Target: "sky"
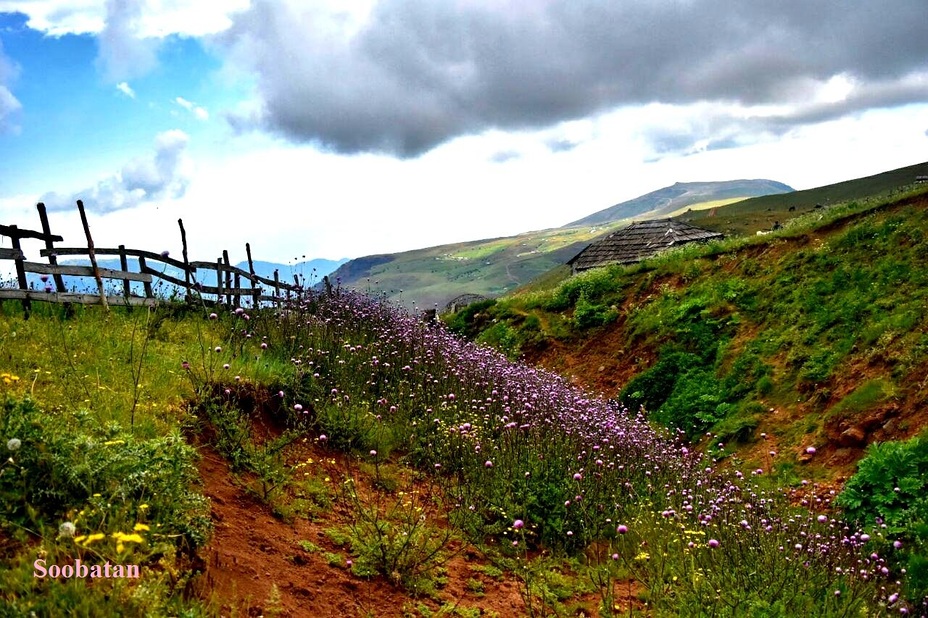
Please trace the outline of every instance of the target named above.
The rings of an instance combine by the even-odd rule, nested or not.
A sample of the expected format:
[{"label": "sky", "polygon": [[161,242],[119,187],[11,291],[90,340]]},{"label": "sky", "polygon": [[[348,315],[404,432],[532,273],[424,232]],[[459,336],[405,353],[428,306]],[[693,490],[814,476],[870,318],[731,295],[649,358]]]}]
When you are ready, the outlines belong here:
[{"label": "sky", "polygon": [[676,182],[766,178],[804,189],[928,161],[928,3],[924,0],[621,0],[222,0],[0,0],[0,223],[39,229],[35,203],[47,204],[53,229],[70,246],[82,245],[83,233],[74,203],[84,201],[95,244],[181,253],[177,218],[184,220],[192,259],[214,259],[226,248],[235,262],[244,258],[244,244],[250,242],[255,258],[284,263],[313,258],[354,258],[555,227]]}]

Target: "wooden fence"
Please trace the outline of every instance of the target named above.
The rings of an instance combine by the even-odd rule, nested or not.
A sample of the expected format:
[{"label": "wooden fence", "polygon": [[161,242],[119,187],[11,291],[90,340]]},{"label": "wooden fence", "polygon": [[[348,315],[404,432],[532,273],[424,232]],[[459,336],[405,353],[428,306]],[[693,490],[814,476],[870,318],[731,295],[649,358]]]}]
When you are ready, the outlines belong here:
[{"label": "wooden fence", "polygon": [[[78,199],[77,204],[86,237],[86,247],[61,247],[54,244],[64,242],[63,238],[51,233],[47,212],[44,203],[37,204],[42,231],[22,229],[14,225],[0,225],[0,235],[11,238],[12,249],[0,247],[0,260],[14,260],[17,287],[0,287],[0,300],[13,299],[21,301],[27,316],[34,301],[70,304],[92,304],[132,306],[153,306],[164,300],[155,295],[154,279],[163,281],[183,292],[187,301],[197,301],[239,307],[243,298],[250,299],[253,307],[268,303],[280,304],[304,289],[295,275],[293,284],[280,281],[277,269],[272,280],[255,274],[250,244],[245,243],[249,271],[230,265],[228,251],[214,261],[189,261],[186,234],[182,219],[178,219],[183,249],[182,260],[170,258],[167,254],[127,248],[123,245],[113,248],[95,248],[82,201]],[[65,287],[64,276],[94,279],[98,293],[69,292]],[[29,261],[22,247],[24,238],[45,242],[39,254],[47,259],[47,263]],[[119,256],[120,270],[98,267],[96,256]],[[89,258],[90,266],[57,264],[59,256],[77,256]],[[36,290],[30,286],[27,273],[39,274],[44,284],[44,290]],[[122,282],[121,295],[105,291],[104,280]],[[168,265],[182,272],[183,279],[164,272]],[[144,294],[133,293],[132,283],[142,283]],[[130,270],[130,257],[139,264],[137,271]],[[206,279],[215,280],[216,285],[203,285]]]}]

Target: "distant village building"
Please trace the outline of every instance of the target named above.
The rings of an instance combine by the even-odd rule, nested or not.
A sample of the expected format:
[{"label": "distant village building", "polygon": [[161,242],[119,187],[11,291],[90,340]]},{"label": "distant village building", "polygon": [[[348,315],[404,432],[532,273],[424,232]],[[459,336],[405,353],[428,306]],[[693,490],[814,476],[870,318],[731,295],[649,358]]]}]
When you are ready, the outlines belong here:
[{"label": "distant village building", "polygon": [[636,222],[605,237],[591,244],[567,262],[572,268],[573,274],[586,270],[611,264],[632,264],[653,256],[664,250],[693,242],[703,242],[724,237],[721,233],[712,232],[671,218]]}]

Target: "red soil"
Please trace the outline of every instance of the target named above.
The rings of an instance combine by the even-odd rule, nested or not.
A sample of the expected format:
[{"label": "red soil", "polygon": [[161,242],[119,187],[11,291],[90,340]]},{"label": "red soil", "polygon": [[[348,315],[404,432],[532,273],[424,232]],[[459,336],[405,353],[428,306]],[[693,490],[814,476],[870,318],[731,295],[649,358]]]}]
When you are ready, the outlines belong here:
[{"label": "red soil", "polygon": [[[491,563],[477,548],[453,540],[449,548],[456,553],[444,566],[443,583],[435,596],[417,596],[382,577],[363,578],[355,576],[343,562],[333,567],[324,555],[325,551],[349,558],[346,548],[336,546],[324,531],[343,522],[349,510],[337,502],[311,519],[296,516],[289,523],[275,516],[270,507],[245,490],[231,471],[228,463],[211,445],[203,443],[199,467],[205,494],[211,499],[214,534],[202,553],[206,567],[197,589],[225,616],[343,617],[348,616],[420,616],[443,609],[451,615],[465,615],[463,610],[476,611],[482,616],[514,617],[527,615],[521,581],[510,572],[493,578],[475,569]],[[313,458],[336,480],[345,468],[343,456],[307,441],[293,444],[287,460],[295,462]],[[280,432],[266,413],[254,421],[254,435],[257,441]],[[598,597],[591,595],[577,601],[574,616],[597,616]],[[308,541],[320,547],[322,551],[305,552],[299,542]],[[627,608],[629,599],[617,599],[619,608]],[[361,493],[372,491],[368,485]]]}]

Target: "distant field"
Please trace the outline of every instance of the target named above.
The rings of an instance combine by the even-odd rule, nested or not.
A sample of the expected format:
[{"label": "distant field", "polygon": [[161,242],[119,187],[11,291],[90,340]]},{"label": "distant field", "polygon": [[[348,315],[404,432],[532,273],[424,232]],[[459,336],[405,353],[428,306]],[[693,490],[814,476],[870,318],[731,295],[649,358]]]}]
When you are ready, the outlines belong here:
[{"label": "distant field", "polygon": [[708,210],[722,207],[746,200],[747,198],[739,197],[737,198],[732,198],[708,201],[695,204],[682,208],[676,210],[666,216],[671,218],[680,216],[690,211],[695,211]]},{"label": "distant field", "polygon": [[411,309],[433,308],[437,304],[441,309],[452,299],[464,293],[494,297],[510,292],[552,269],[563,264],[599,236],[621,226],[622,222],[614,224],[573,228],[559,228],[529,232],[512,237],[490,239],[433,247],[367,259],[368,268],[354,269],[346,276],[347,268],[335,274],[341,277],[342,285],[361,291],[384,295],[389,299]]}]

